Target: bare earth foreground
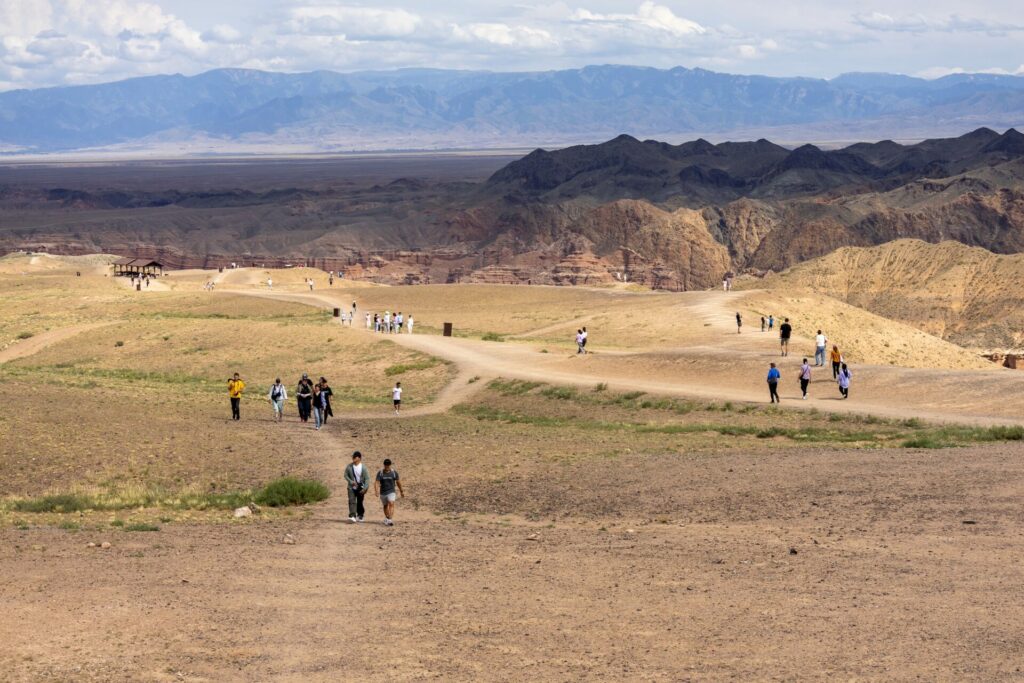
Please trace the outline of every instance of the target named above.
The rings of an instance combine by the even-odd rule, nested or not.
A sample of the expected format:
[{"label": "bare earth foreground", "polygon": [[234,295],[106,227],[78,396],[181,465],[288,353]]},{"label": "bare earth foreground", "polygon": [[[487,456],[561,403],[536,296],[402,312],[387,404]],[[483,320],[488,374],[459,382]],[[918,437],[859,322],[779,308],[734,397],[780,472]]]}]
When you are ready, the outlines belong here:
[{"label": "bare earth foreground", "polygon": [[[132,293],[88,272],[81,283],[19,263],[0,274],[9,310],[0,314],[5,339],[38,324],[38,334],[0,350],[0,377],[13,393],[38,392],[39,400],[13,401],[0,419],[5,496],[41,495],[66,482],[105,483],[111,460],[134,476],[205,486],[206,478],[253,486],[272,470],[319,477],[333,489],[332,498],[301,512],[233,522],[228,513],[167,520],[155,534],[118,531],[95,513],[37,520],[5,512],[0,531],[0,680],[140,681],[537,680],[1022,680],[1024,661],[1022,534],[1023,450],[1018,441],[922,450],[853,436],[839,443],[731,436],[723,424],[874,427],[863,414],[990,424],[1018,423],[1023,406],[1017,374],[987,369],[941,343],[927,348],[945,369],[892,367],[891,347],[872,348],[862,337],[854,399],[840,403],[831,381],[816,375],[811,402],[797,402],[791,366],[782,411],[764,409],[760,374],[776,347],[754,330],[739,336],[729,324],[736,307],[752,322],[765,305],[762,294],[686,296],[516,288],[380,288],[303,292],[297,273],[275,273],[275,301],[242,273],[212,294],[192,291],[213,274],[174,275],[168,291]],[[274,425],[259,395],[267,379],[254,376],[242,423],[229,423],[220,385],[233,344],[246,375],[302,370],[329,367],[342,416],[317,433],[294,420]],[[368,523],[348,525],[341,470],[355,448],[365,451],[371,469],[393,456],[408,488],[394,528],[383,528],[378,504],[368,498]],[[362,310],[412,309],[425,334],[383,340],[332,324],[307,305],[349,304],[354,298]],[[159,447],[124,455],[105,441],[131,421]],[[49,283],[81,303],[67,319],[40,320]],[[396,376],[409,388],[410,414],[396,420],[382,400]],[[599,353],[576,359],[565,335],[588,323]],[[632,389],[680,401],[669,411],[616,392]],[[422,362],[425,353],[451,362],[398,375],[382,370]],[[470,337],[445,340],[433,333],[447,317]],[[47,423],[39,408],[67,400],[66,416]],[[685,431],[693,420],[714,422],[720,431]],[[538,381],[578,387],[575,393],[545,389]],[[191,378],[216,372],[211,390]],[[339,354],[316,352],[329,335]],[[486,331],[502,335],[504,342],[473,339]],[[885,342],[899,346],[898,334],[886,327]],[[496,377],[517,378],[521,384],[489,384]],[[806,329],[793,354],[806,353]],[[46,394],[51,376],[63,394]],[[85,545],[110,540],[107,551]]]}]

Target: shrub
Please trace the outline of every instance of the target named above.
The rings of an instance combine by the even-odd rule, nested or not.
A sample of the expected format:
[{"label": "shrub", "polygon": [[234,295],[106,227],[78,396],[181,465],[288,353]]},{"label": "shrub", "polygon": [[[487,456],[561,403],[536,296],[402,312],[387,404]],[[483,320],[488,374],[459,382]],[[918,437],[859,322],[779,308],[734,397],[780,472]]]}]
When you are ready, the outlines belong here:
[{"label": "shrub", "polygon": [[607,388],[607,384],[602,382],[603,383],[600,383],[596,384],[593,390],[596,393],[605,391]]},{"label": "shrub", "polygon": [[487,332],[482,335],[481,339],[485,341],[504,342],[504,336],[497,333],[491,332]]},{"label": "shrub", "polygon": [[13,504],[13,509],[17,511],[42,513],[43,512],[76,512],[89,509],[91,501],[86,497],[75,494],[55,494],[33,499],[16,500]]},{"label": "shrub", "polygon": [[156,525],[143,523],[134,523],[124,527],[124,531],[129,532],[155,532],[160,530],[160,527]]},{"label": "shrub", "polygon": [[573,400],[576,396],[576,389],[569,387],[547,387],[540,392],[544,397],[561,400]]},{"label": "shrub", "polygon": [[29,331],[24,331],[17,334],[17,339],[22,340],[30,338],[34,336],[34,333]]},{"label": "shrub", "polygon": [[255,497],[255,502],[271,507],[278,507],[309,504],[327,499],[331,493],[323,483],[313,480],[306,480],[289,477],[285,477],[274,481],[266,485]]},{"label": "shrub", "polygon": [[124,345],[124,341],[120,340],[119,340],[115,342],[115,347],[123,347]]}]

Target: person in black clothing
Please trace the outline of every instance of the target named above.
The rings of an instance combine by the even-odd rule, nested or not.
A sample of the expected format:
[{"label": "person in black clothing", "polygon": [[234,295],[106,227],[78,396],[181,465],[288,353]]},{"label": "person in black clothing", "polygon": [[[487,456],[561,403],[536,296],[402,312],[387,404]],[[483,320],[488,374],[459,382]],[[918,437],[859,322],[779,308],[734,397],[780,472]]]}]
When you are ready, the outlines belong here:
[{"label": "person in black clothing", "polygon": [[297,404],[299,416],[302,422],[308,422],[312,412],[312,400],[313,396],[312,387],[312,381],[304,373],[298,384],[296,392]]},{"label": "person in black clothing", "polygon": [[737,334],[741,333],[742,323],[742,319],[741,315],[738,311],[736,314]]},{"label": "person in black clothing", "polygon": [[789,318],[785,318],[783,323],[780,327],[780,340],[782,352],[782,356],[788,356],[790,338],[792,333],[792,327],[789,322]]},{"label": "person in black clothing", "polygon": [[333,395],[333,391],[329,386],[328,382],[324,377],[320,377],[320,381],[319,383],[321,399],[323,403],[323,422],[326,423],[328,416],[333,416],[333,412],[331,406],[331,396]]}]

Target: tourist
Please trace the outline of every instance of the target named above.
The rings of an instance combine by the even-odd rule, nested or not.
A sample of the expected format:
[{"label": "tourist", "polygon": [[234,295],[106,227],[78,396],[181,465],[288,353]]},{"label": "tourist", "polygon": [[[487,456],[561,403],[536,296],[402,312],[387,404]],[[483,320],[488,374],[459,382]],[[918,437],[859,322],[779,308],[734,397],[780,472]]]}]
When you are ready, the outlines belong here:
[{"label": "tourist", "polygon": [[817,332],[815,340],[816,347],[815,354],[815,367],[823,367],[825,364],[826,349],[828,340],[826,334],[825,336],[820,328]]},{"label": "tourist", "polygon": [[584,348],[583,341],[583,336],[582,329],[578,329],[576,335],[575,339],[578,349],[577,354],[585,354],[586,352]]},{"label": "tourist", "polygon": [[364,497],[369,488],[369,477],[362,462],[362,454],[356,450],[352,455],[352,462],[345,467],[344,478],[347,484],[349,512],[349,522],[354,523],[363,521],[365,513]]},{"label": "tourist", "polygon": [[273,283],[272,278],[268,277],[267,282],[268,289],[272,290],[272,285]]},{"label": "tourist", "polygon": [[369,312],[368,311],[365,315],[365,326],[368,331],[372,329],[372,323],[371,316]]},{"label": "tourist", "polygon": [[236,372],[228,382],[228,389],[231,406],[232,416],[232,420],[240,420],[240,401],[245,387],[245,383],[240,377],[239,373]]},{"label": "tourist", "polygon": [[298,384],[296,393],[297,405],[299,415],[301,422],[308,422],[312,409],[312,386],[307,374],[304,373]]},{"label": "tourist", "polygon": [[334,279],[333,275],[333,271],[329,276],[329,286],[333,286]]},{"label": "tourist", "polygon": [[391,320],[392,316],[390,311],[386,310],[384,314],[384,321],[383,328],[385,333],[390,335],[391,331]]},{"label": "tourist", "polygon": [[585,326],[582,329],[582,344],[584,353],[588,353],[586,349],[588,338],[588,332]]},{"label": "tourist", "polygon": [[397,416],[400,412],[402,392],[401,382],[396,382],[396,383],[392,390],[392,396],[394,411]]},{"label": "tourist", "polygon": [[280,378],[276,378],[274,383],[270,389],[268,396],[273,408],[275,419],[279,422],[283,420],[283,412],[284,404],[287,399],[287,393],[285,387],[281,382]]},{"label": "tourist", "polygon": [[331,398],[333,395],[333,391],[330,387],[328,382],[324,377],[320,377],[319,387],[323,404],[323,412],[322,421],[325,425],[329,416],[333,416],[333,413],[331,405]]},{"label": "tourist", "polygon": [[780,402],[779,396],[777,390],[778,384],[781,379],[781,374],[774,362],[771,362],[767,377],[767,381],[770,393],[770,398],[772,403]]},{"label": "tourist", "polygon": [[311,277],[308,280],[309,291],[313,291],[314,287],[314,281]]},{"label": "tourist", "polygon": [[851,373],[846,363],[843,363],[838,374],[838,379],[839,389],[843,399],[849,399],[849,390],[851,377]]},{"label": "tourist", "polygon": [[830,359],[833,371],[833,379],[835,382],[838,378],[840,367],[843,361],[843,357],[837,345],[833,345],[833,349],[830,353]]},{"label": "tourist", "polygon": [[761,316],[760,320],[761,324],[761,329],[762,333],[764,333],[766,329],[766,320],[764,316]]},{"label": "tourist", "polygon": [[780,327],[780,340],[782,352],[781,355],[784,357],[788,356],[789,344],[792,332],[792,327],[789,322],[789,318],[785,318],[783,323]]},{"label": "tourist", "polygon": [[324,413],[323,398],[319,384],[315,384],[312,389],[312,410],[314,421],[315,430],[320,430],[324,422],[323,417]]},{"label": "tourist", "polygon": [[740,313],[741,312],[737,312],[735,316],[736,318],[737,329],[737,333],[739,334],[741,333],[742,321],[742,317]]},{"label": "tourist", "polygon": [[392,468],[392,463],[391,459],[384,459],[383,464],[383,469],[377,473],[374,485],[375,494],[379,496],[382,504],[385,517],[384,525],[393,526],[393,520],[396,496],[396,487],[399,495],[404,498],[404,491],[397,471]]},{"label": "tourist", "polygon": [[407,331],[410,335],[413,333],[414,321],[412,314],[411,313],[407,322]]},{"label": "tourist", "polygon": [[808,388],[811,380],[811,369],[807,358],[804,357],[799,377],[803,401],[807,399]]},{"label": "tourist", "polygon": [[771,331],[774,329],[774,318],[772,314],[770,314],[768,318],[768,330]]}]

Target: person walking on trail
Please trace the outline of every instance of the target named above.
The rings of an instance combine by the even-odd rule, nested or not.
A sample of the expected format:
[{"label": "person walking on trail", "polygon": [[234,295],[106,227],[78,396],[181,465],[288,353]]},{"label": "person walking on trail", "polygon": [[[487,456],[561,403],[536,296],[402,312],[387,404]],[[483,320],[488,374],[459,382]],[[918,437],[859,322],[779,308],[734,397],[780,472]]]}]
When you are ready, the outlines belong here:
[{"label": "person walking on trail", "polygon": [[843,356],[839,350],[837,345],[834,344],[829,356],[832,365],[833,375],[833,380],[837,381],[843,360]]},{"label": "person walking on trail", "polygon": [[392,390],[392,396],[394,411],[397,416],[400,411],[401,406],[402,394],[401,382],[396,382],[396,383]]},{"label": "person walking on trail", "polygon": [[283,420],[283,410],[285,402],[287,399],[287,393],[284,386],[281,382],[280,378],[276,378],[274,383],[271,387],[268,396],[273,408],[275,420],[279,422]]},{"label": "person walking on trail", "polygon": [[849,388],[852,375],[846,363],[842,363],[841,368],[838,374],[838,379],[839,389],[843,399],[849,399]]},{"label": "person walking on trail", "polygon": [[802,396],[802,400],[807,400],[808,389],[811,379],[811,367],[808,362],[808,358],[804,358],[801,368],[799,377]]},{"label": "person walking on trail", "polygon": [[328,416],[333,417],[333,412],[331,404],[331,398],[333,395],[333,391],[330,387],[328,382],[325,377],[320,377],[319,385],[323,408],[322,422],[326,424]]},{"label": "person walking on trail", "polygon": [[815,367],[823,367],[825,364],[825,360],[828,338],[820,329],[817,332],[815,340]]},{"label": "person walking on trail", "polygon": [[228,382],[228,391],[231,405],[232,419],[236,421],[240,419],[240,402],[245,387],[245,383],[240,377],[239,373],[236,372]]},{"label": "person walking on trail", "polygon": [[352,462],[345,467],[344,476],[348,491],[349,523],[363,522],[365,513],[364,497],[369,488],[370,478],[362,461],[362,454],[356,450],[352,455]]},{"label": "person walking on trail", "polygon": [[764,316],[761,316],[760,320],[761,324],[761,333],[765,332],[766,328],[766,320]]},{"label": "person walking on trail", "polygon": [[583,336],[582,329],[578,329],[576,335],[575,340],[577,344],[578,349],[577,354],[585,354],[586,352],[584,348],[583,340]]},{"label": "person walking on trail", "polygon": [[585,326],[582,329],[582,345],[585,354],[587,352],[586,348],[588,339],[588,332]]},{"label": "person walking on trail", "polygon": [[742,317],[740,313],[741,312],[737,312],[735,318],[736,316],[737,333],[739,334],[741,333],[742,323]]},{"label": "person walking on trail", "polygon": [[323,405],[323,398],[319,384],[313,386],[312,393],[312,409],[314,420],[314,424],[315,430],[320,430],[324,422],[323,417],[324,410]]},{"label": "person walking on trail", "polygon": [[296,393],[297,405],[299,415],[301,422],[308,422],[312,409],[312,386],[307,374],[303,374],[298,384]]},{"label": "person walking on trail", "polygon": [[792,327],[789,322],[789,318],[785,318],[783,323],[780,327],[780,340],[782,352],[781,355],[784,357],[788,356],[789,344],[792,332]]},{"label": "person walking on trail", "polygon": [[772,314],[770,314],[768,318],[768,330],[771,331],[774,329],[774,318]]},{"label": "person walking on trail", "polygon": [[774,361],[770,366],[767,377],[767,383],[769,388],[771,403],[777,403],[781,401],[777,390],[778,384],[781,379],[781,374]]},{"label": "person walking on trail", "polygon": [[368,311],[365,315],[365,326],[368,331],[372,329],[372,323],[371,319],[370,314]]},{"label": "person walking on trail", "polygon": [[413,332],[414,324],[414,319],[411,313],[407,322],[407,331],[410,336]]},{"label": "person walking on trail", "polygon": [[267,282],[268,289],[272,290],[272,286],[273,284],[272,278],[268,277]]},{"label": "person walking on trail", "polygon": [[396,497],[396,490],[404,499],[404,491],[397,470],[393,469],[391,460],[386,458],[383,462],[383,469],[377,473],[374,485],[375,494],[379,496],[382,504],[385,517],[384,525],[393,527],[393,521]]}]

